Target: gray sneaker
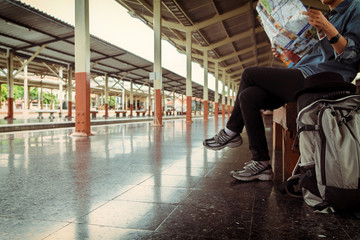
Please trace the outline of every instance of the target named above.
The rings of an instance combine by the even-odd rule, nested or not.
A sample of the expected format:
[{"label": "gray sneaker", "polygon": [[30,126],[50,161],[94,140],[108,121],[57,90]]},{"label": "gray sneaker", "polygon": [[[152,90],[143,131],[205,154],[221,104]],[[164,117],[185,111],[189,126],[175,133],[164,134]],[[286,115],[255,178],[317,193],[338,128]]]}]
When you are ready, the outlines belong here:
[{"label": "gray sneaker", "polygon": [[203,142],[203,146],[209,149],[216,150],[218,150],[228,147],[232,148],[240,146],[243,142],[243,140],[240,134],[237,134],[232,137],[231,137],[225,133],[224,129],[221,129],[219,133],[217,133],[214,137],[207,139],[206,138]]},{"label": "gray sneaker", "polygon": [[273,178],[273,174],[272,169],[270,163],[268,166],[264,166],[264,165],[257,161],[252,160],[251,162],[246,164],[242,170],[234,170],[230,172],[230,176],[238,180],[245,181],[250,181],[258,179],[258,180],[265,181],[271,181]]}]

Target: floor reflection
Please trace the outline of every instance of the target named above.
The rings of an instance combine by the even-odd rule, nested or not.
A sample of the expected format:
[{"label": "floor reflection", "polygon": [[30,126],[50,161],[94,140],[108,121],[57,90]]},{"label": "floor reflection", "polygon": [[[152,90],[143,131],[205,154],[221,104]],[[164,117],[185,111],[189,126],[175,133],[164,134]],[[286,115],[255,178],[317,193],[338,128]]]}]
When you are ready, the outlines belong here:
[{"label": "floor reflection", "polygon": [[[348,235],[350,240],[360,238],[357,228],[357,220],[346,219],[333,215],[316,215],[299,200],[286,199],[276,189],[276,183],[270,182],[241,183],[229,177],[229,171],[239,167],[250,158],[247,137],[244,133],[244,143],[242,147],[217,151],[205,150],[202,145],[203,138],[212,136],[225,126],[227,120],[220,115],[217,121],[211,117],[207,123],[195,118],[192,124],[186,124],[184,120],[164,121],[163,127],[153,127],[151,123],[138,123],[101,126],[91,126],[96,135],[86,138],[71,137],[72,129],[64,129],[20,132],[9,134],[0,134],[0,239],[186,239],[273,239],[287,239],[296,238],[306,231],[308,239],[317,239],[319,234],[340,239]],[[267,139],[271,141],[271,119],[265,119]],[[309,225],[321,226],[314,230]],[[303,225],[298,222],[308,223]]]}]

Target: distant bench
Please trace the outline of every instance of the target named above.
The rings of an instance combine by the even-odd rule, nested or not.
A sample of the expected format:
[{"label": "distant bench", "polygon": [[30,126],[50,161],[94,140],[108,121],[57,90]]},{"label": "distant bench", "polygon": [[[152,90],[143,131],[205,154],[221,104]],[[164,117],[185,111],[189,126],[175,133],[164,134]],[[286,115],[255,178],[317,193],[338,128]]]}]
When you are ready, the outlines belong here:
[{"label": "distant bench", "polygon": [[90,110],[90,111],[92,118],[96,118],[96,114],[99,112],[96,110]]},{"label": "distant bench", "polygon": [[43,113],[48,113],[50,114],[49,119],[53,119],[55,118],[54,113],[59,113],[59,117],[61,117],[61,112],[56,110],[37,110],[36,113],[38,113],[38,117],[36,118],[41,119],[45,118],[43,117]]},{"label": "distant bench", "polygon": [[125,110],[117,110],[115,111],[116,117],[119,117],[120,115],[121,113],[123,117],[127,117],[126,116],[127,111]]},{"label": "distant bench", "polygon": [[186,115],[186,112],[178,111],[175,113],[178,115]]},{"label": "distant bench", "polygon": [[136,111],[136,115],[139,116],[140,116],[141,113],[143,117],[144,116],[145,116],[146,111]]}]

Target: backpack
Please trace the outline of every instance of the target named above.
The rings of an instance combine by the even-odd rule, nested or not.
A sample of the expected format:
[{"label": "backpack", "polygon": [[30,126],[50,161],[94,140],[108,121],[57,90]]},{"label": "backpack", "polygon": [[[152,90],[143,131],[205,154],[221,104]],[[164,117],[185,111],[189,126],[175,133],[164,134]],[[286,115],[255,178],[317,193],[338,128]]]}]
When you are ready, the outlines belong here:
[{"label": "backpack", "polygon": [[329,210],[342,211],[342,210],[354,212],[360,211],[360,95],[349,95],[343,91],[332,93],[309,93],[301,95],[298,99],[297,132],[299,136],[299,141],[300,157],[291,177],[286,181],[282,187],[287,193],[302,197],[308,205],[318,210]]}]

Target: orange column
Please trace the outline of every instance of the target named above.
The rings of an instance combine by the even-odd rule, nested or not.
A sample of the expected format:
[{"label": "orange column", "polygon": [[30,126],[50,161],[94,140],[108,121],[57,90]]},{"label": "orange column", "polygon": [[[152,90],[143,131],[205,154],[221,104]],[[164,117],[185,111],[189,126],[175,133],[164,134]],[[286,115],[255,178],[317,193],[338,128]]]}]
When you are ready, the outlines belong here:
[{"label": "orange column", "polygon": [[222,104],[222,117],[224,120],[225,116],[225,110],[226,112],[225,106],[226,108],[225,104]]},{"label": "orange column", "polygon": [[218,119],[218,111],[219,113],[218,109],[219,103],[217,102],[215,102],[215,119]]},{"label": "orange column", "polygon": [[75,60],[76,102],[75,130],[74,136],[87,136],[91,135],[90,128],[90,45],[89,22],[89,0],[85,0],[81,1],[75,1]]},{"label": "orange column", "polygon": [[87,73],[82,72],[78,73],[75,73],[75,77],[76,85],[75,89],[76,91],[76,106],[75,127],[75,132],[79,135],[87,136],[90,135],[90,73]]},{"label": "orange column", "polygon": [[205,101],[203,102],[204,106],[204,121],[207,121],[208,119],[208,101]]},{"label": "orange column", "polygon": [[154,122],[153,127],[162,127],[162,113],[163,115],[162,106],[162,93],[161,95],[162,87],[162,76],[161,41],[161,23],[162,19],[161,15],[162,9],[161,11],[162,5],[161,0],[153,0],[153,13],[154,45],[154,68],[153,66],[154,74],[154,78],[153,76],[154,81],[155,97],[155,111]]},{"label": "orange column", "polygon": [[187,123],[191,123],[192,121],[192,115],[191,117],[192,109],[192,98],[191,96],[187,96],[186,99],[186,121]]},{"label": "orange column", "polygon": [[162,117],[163,113],[162,108],[162,98],[161,89],[155,89],[155,114],[154,125],[157,126],[161,126],[162,124]]}]

